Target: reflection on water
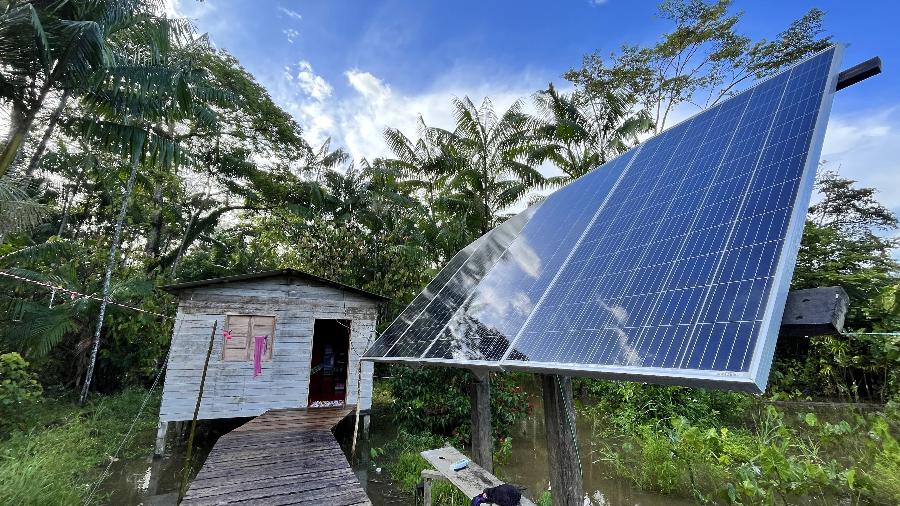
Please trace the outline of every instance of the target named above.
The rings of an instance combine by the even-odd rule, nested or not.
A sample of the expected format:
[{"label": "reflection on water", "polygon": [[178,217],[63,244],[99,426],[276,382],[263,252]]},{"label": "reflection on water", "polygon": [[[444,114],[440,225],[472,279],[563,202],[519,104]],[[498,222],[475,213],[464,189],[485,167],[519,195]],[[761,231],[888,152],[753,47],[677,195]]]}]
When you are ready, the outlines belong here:
[{"label": "reflection on water", "polygon": [[[659,506],[668,505],[679,506],[695,505],[694,501],[642,491],[632,486],[629,481],[606,478],[612,475],[610,465],[604,461],[599,453],[599,443],[603,440],[589,418],[578,416],[576,420],[578,443],[582,464],[584,490],[592,506]],[[512,453],[510,461],[499,470],[504,480],[527,487],[526,495],[535,500],[549,488],[549,473],[543,411],[539,393],[539,387],[535,384],[528,389],[533,408],[531,416],[519,425],[513,435]]]},{"label": "reflection on water", "polygon": [[[587,417],[578,417],[576,421],[584,478],[584,488],[589,500],[585,504],[596,506],[684,506],[697,504],[690,500],[646,492],[636,489],[628,481],[605,478],[613,475],[608,464],[601,460],[599,453],[600,434]],[[543,414],[539,387],[536,381],[527,387],[533,408],[532,415],[514,430],[511,458],[497,473],[506,481],[527,487],[525,495],[535,501],[549,486],[549,468]],[[360,479],[367,479],[367,493],[375,506],[413,505],[413,491],[403,489],[390,481],[384,473],[377,473],[367,457],[369,447],[383,447],[396,436],[396,426],[391,422],[389,411],[373,412],[369,432],[369,441],[360,443],[365,451],[355,466]],[[352,422],[338,426],[339,434],[351,433],[345,440],[352,439]],[[366,474],[359,475],[364,468]],[[342,441],[342,446],[350,444]]]},{"label": "reflection on water", "polygon": [[[143,505],[150,506],[168,506],[177,504],[178,492],[182,477],[187,435],[182,439],[170,435],[166,450],[166,455],[155,459],[148,455],[130,459],[121,459],[113,463],[110,469],[110,473],[101,486],[99,492],[103,499],[101,504],[129,506]],[[225,420],[199,421],[194,441],[194,449],[192,453],[192,478],[200,468],[218,438],[246,422],[246,418]],[[137,441],[143,448],[152,449],[156,431],[153,429],[136,435]],[[185,423],[185,431],[189,430],[189,423]],[[176,431],[170,430],[170,434]]]},{"label": "reflection on water", "polygon": [[[170,438],[166,456],[155,460],[148,456],[134,459],[123,459],[113,464],[111,473],[100,489],[106,496],[106,504],[125,505],[176,505],[186,445]],[[693,501],[639,491],[626,481],[605,478],[613,474],[598,452],[600,437],[588,418],[579,417],[576,422],[583,469],[585,491],[592,506],[691,506]],[[506,481],[527,487],[526,495],[535,501],[549,487],[549,472],[543,413],[537,383],[529,387],[533,410],[532,415],[514,430],[511,459],[498,472]],[[365,432],[365,419],[361,420],[360,436],[353,461],[354,470],[375,506],[396,506],[413,504],[413,492],[391,482],[385,472],[377,472],[376,467],[385,465],[385,461],[371,462],[369,447],[383,447],[397,435],[388,410],[377,410],[370,416],[368,440],[362,436]],[[244,423],[246,419],[201,422],[196,436],[192,470],[198,471],[218,437]],[[335,434],[346,455],[351,455],[354,419],[352,415],[335,428]],[[151,447],[155,431],[137,435]]]}]

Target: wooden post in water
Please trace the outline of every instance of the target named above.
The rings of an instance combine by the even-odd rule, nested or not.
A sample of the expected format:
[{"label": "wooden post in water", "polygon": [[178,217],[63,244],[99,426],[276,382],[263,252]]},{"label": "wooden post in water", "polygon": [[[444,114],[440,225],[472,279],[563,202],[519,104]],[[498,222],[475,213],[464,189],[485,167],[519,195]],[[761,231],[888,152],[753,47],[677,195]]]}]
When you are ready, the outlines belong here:
[{"label": "wooden post in water", "polygon": [[470,386],[472,457],[473,461],[490,473],[493,473],[492,436],[490,402],[490,377],[488,371],[472,369],[474,380]]},{"label": "wooden post in water", "polygon": [[203,395],[208,366],[215,339],[218,320],[215,320],[212,327],[209,345],[204,364],[201,376],[197,401],[196,402],[191,425],[184,462],[182,481],[179,492],[178,501],[180,503],[185,494],[190,473],[193,443],[200,406]]},{"label": "wooden post in water", "polygon": [[541,380],[551,488],[554,506],[581,506],[583,502],[583,487],[580,460],[576,444],[575,416],[572,400],[571,378],[552,374],[540,374]]}]

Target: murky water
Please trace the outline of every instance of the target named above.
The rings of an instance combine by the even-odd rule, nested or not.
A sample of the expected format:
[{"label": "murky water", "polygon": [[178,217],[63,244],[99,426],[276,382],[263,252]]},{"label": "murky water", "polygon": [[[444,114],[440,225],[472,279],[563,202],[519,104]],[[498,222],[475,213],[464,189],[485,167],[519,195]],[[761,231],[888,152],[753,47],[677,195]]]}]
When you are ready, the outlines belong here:
[{"label": "murky water", "polygon": [[[581,455],[585,492],[592,506],[682,506],[695,505],[693,501],[641,491],[625,481],[604,478],[612,475],[611,470],[599,453],[600,436],[590,420],[579,416],[576,421],[579,451]],[[536,381],[526,386],[533,409],[532,414],[518,426],[512,436],[513,440],[511,455],[508,461],[497,472],[504,480],[527,488],[525,495],[535,501],[549,488],[549,469],[542,403],[540,399],[540,388]],[[401,489],[390,481],[384,473],[378,473],[375,466],[368,459],[368,447],[382,447],[396,436],[396,426],[391,422],[389,413],[375,411],[372,416],[368,441],[362,443],[365,454],[358,453],[356,468],[362,483],[367,481],[367,493],[375,506],[413,505],[413,491]],[[338,436],[343,445],[348,447],[352,434],[352,421],[339,427]],[[343,440],[340,434],[348,434]]]},{"label": "murky water", "polygon": [[[679,506],[695,505],[693,501],[641,491],[626,481],[606,478],[612,475],[611,469],[599,453],[600,436],[590,420],[585,417],[576,417],[576,429],[582,469],[584,490],[592,506]],[[505,481],[527,487],[526,495],[534,501],[549,488],[549,469],[543,410],[536,387],[529,389],[532,400],[533,411],[529,418],[519,425],[513,436],[511,456],[508,462],[498,471]]]},{"label": "murky water", "polygon": [[[113,463],[110,473],[101,486],[99,491],[103,499],[100,504],[128,506],[142,505],[151,506],[165,506],[176,505],[183,474],[185,459],[187,433],[182,440],[171,430],[165,455],[155,459],[149,455],[131,459],[121,459]],[[245,423],[249,419],[235,419],[231,420],[199,421],[192,454],[191,478],[198,472],[214,444],[220,436]],[[135,435],[143,447],[152,448],[155,437],[155,429]],[[189,430],[189,423],[185,423],[185,431]]]},{"label": "murky water", "polygon": [[[136,459],[123,459],[113,464],[111,476],[104,483],[102,489],[107,495],[106,504],[125,505],[176,505],[183,470],[185,447],[183,441],[170,437],[167,453],[163,458],[153,459],[149,456]],[[624,481],[604,478],[611,475],[607,466],[597,453],[598,435],[588,419],[578,418],[577,429],[583,469],[585,492],[593,506],[683,506],[695,504],[691,501],[639,491]],[[530,417],[519,425],[514,433],[511,457],[499,471],[505,481],[527,487],[526,495],[535,501],[549,487],[549,475],[543,414],[536,388],[531,388],[534,410]],[[369,447],[382,447],[396,435],[396,428],[391,421],[388,413],[376,410],[370,418],[369,440],[359,439],[354,458],[354,470],[375,506],[413,505],[413,491],[403,489],[390,481],[385,473],[379,471],[369,457]],[[244,423],[245,419],[201,423],[196,437],[192,468],[196,474],[218,437]],[[351,454],[353,431],[353,417],[348,417],[334,431],[347,456]],[[139,434],[151,445],[155,433]]]}]

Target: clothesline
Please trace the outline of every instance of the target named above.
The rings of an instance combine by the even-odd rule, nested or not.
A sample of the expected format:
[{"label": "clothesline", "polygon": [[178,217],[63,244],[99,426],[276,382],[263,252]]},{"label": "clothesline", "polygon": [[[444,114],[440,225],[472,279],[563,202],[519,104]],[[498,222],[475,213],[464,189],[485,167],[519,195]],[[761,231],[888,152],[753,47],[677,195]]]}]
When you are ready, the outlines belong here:
[{"label": "clothesline", "polygon": [[[102,298],[94,295],[82,293],[56,285],[27,278],[4,271],[0,271],[0,276],[2,276],[44,287],[45,288],[70,294],[74,298],[78,297],[82,298],[86,298],[102,302]],[[143,313],[170,320],[175,320],[170,316],[143,309],[109,300],[108,304],[127,309]]]}]

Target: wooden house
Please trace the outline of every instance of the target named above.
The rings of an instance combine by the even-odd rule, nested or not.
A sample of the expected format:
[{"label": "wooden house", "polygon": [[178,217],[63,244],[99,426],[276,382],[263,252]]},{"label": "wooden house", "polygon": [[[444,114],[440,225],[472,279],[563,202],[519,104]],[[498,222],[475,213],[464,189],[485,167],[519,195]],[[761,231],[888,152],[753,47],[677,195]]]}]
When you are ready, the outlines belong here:
[{"label": "wooden house", "polygon": [[198,419],[209,419],[257,416],[270,409],[281,408],[357,405],[363,410],[371,408],[373,364],[359,359],[375,338],[378,305],[387,299],[379,295],[296,270],[285,269],[168,285],[162,288],[177,295],[179,300],[163,390],[156,454],[162,454],[166,431],[170,423],[191,420],[198,398],[203,367],[212,336],[212,346]]}]

